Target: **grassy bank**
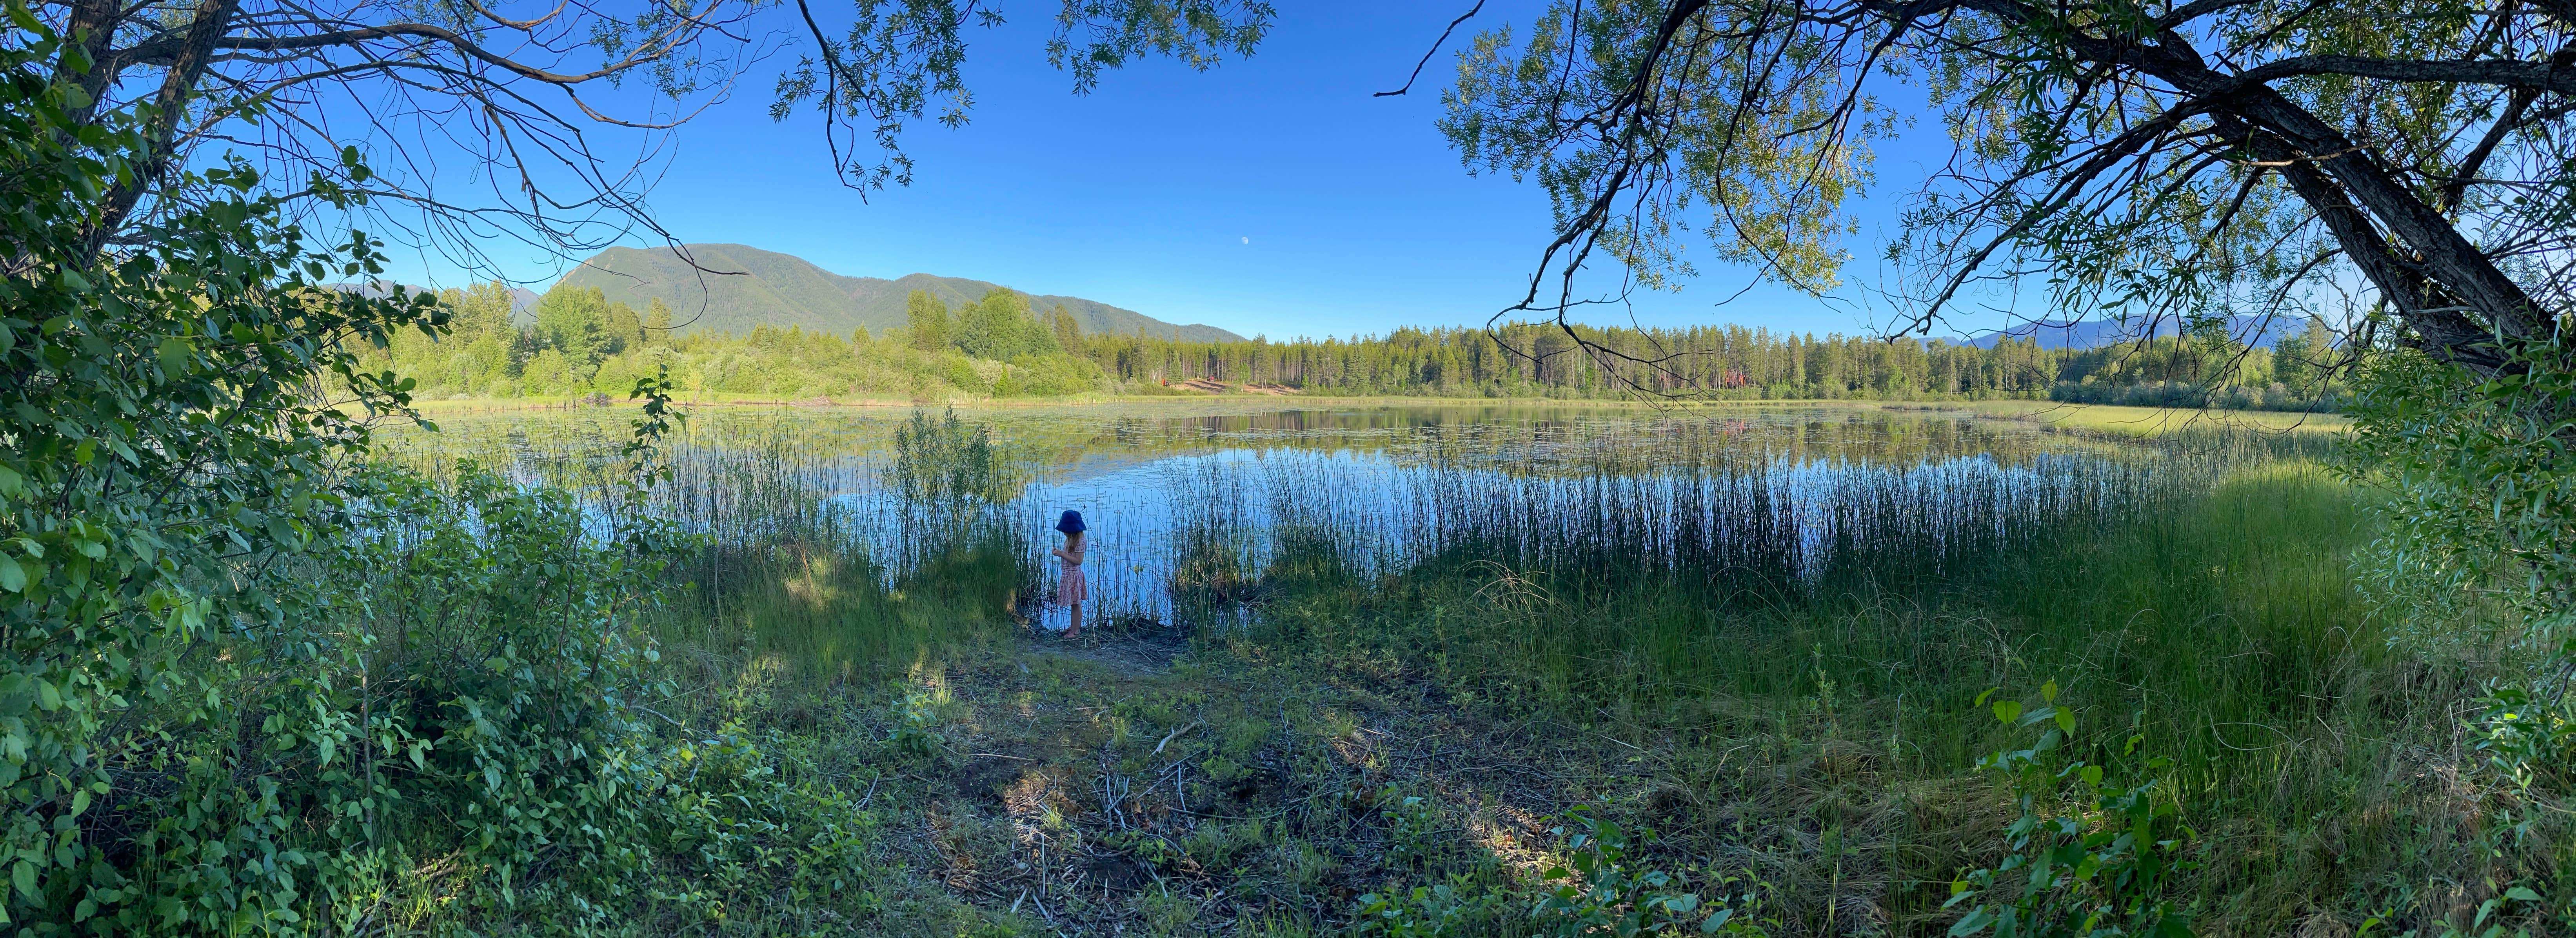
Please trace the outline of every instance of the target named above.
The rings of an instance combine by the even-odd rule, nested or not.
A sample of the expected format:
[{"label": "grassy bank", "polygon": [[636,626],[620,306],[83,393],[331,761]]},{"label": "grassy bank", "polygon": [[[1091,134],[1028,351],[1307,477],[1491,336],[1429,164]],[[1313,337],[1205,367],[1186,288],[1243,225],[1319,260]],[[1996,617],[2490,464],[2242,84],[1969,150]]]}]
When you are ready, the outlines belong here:
[{"label": "grassy bank", "polygon": [[[1659,834],[1620,859],[1780,935],[1944,934],[1960,911],[1941,908],[1959,871],[2000,859],[2012,796],[1976,759],[2029,741],[1977,704],[1989,688],[2027,699],[2050,683],[2083,726],[2076,743],[2143,779],[2189,831],[2170,897],[2192,911],[2201,934],[2340,934],[2463,926],[2506,880],[2553,864],[2565,825],[2545,815],[2509,832],[2481,826],[2452,715],[2492,664],[2394,650],[2349,586],[2348,553],[2369,535],[2359,495],[2326,475],[2293,438],[2243,434],[2160,477],[2109,472],[1979,490],[1972,478],[1850,477],[1823,491],[1769,490],[1828,510],[1829,527],[1811,539],[1757,526],[1760,486],[1644,487],[1458,475],[1448,492],[1413,508],[1405,552],[1376,551],[1325,512],[1266,533],[1258,551],[1231,536],[1189,541],[1219,552],[1177,585],[1239,624],[1193,636],[1133,625],[1078,644],[1032,636],[1019,622],[1034,571],[1001,543],[871,572],[799,536],[728,554],[725,587],[664,635],[700,699],[776,740],[781,776],[862,799],[871,818],[872,897],[832,913],[863,934],[1328,934],[1400,928],[1457,935],[1553,933],[1557,919],[1531,916],[1568,851],[1569,810]],[[821,920],[790,917],[733,923],[747,934]],[[1514,524],[1513,515],[1565,518],[1554,530]]]},{"label": "grassy bank", "polygon": [[2037,422],[2056,428],[2135,436],[2158,436],[2178,432],[2218,428],[2237,428],[2271,432],[2342,432],[2351,426],[2351,418],[2336,414],[2070,404],[2050,401],[1985,401],[1960,404],[1959,408],[1987,417]]},{"label": "grassy bank", "polygon": [[[633,902],[639,933],[811,934],[1564,934],[1568,903],[1634,912],[1653,891],[1607,897],[1549,876],[1594,822],[1629,834],[1615,867],[1769,935],[1945,935],[1965,910],[1948,902],[1960,873],[2004,860],[2018,793],[1980,759],[2031,745],[2033,728],[1999,723],[1987,697],[2066,708],[2078,730],[2061,750],[2147,792],[2181,865],[2155,894],[2188,912],[2200,934],[2442,934],[2520,883],[2545,882],[2571,841],[2564,820],[2493,787],[2456,716],[2505,665],[2494,648],[2426,645],[2388,631],[2351,587],[2352,552],[2372,535],[2366,498],[2321,468],[2333,436],[2196,425],[2140,440],[2072,429],[2082,440],[1954,420],[1874,422],[1828,413],[1777,422],[1648,419],[1510,429],[1458,411],[1475,442],[1414,447],[1365,493],[1328,460],[1280,450],[1253,462],[1176,462],[1167,622],[1121,618],[1072,643],[1030,629],[1047,585],[1031,520],[974,498],[899,520],[904,539],[847,508],[901,458],[851,459],[848,441],[797,421],[697,427],[719,445],[678,460],[657,509],[708,538],[668,573],[674,601],[651,617],[667,693],[650,702],[673,748],[723,744],[729,771],[761,782],[734,851],[774,861],[660,868],[657,886],[697,900]],[[1140,403],[1140,414],[1242,417],[1245,403]],[[2084,816],[2073,792],[2053,789],[2033,801],[2043,816]],[[511,922],[466,911],[413,920],[508,932]],[[1351,440],[1299,424],[1301,445],[1344,452]],[[2540,935],[2551,925],[2508,903],[2489,910]],[[1122,450],[1161,445],[1132,428],[1115,438]],[[801,856],[848,872],[823,883]]]},{"label": "grassy bank", "polygon": [[2421,754],[2447,747],[2449,713],[2472,669],[2428,667],[2390,655],[2347,585],[2342,555],[2360,540],[2353,498],[2309,465],[2233,472],[2207,493],[2080,529],[1918,575],[1872,563],[1804,596],[1741,595],[1729,584],[1694,588],[1689,574],[1623,580],[1609,563],[1576,577],[1565,568],[1514,571],[1486,550],[1452,553],[1395,575],[1291,592],[1252,635],[1229,643],[1235,657],[1284,659],[1319,673],[1364,673],[1381,686],[1425,683],[1451,704],[1476,704],[1496,722],[1541,718],[1621,745],[1605,764],[1628,767],[1532,814],[1587,800],[1666,833],[1664,862],[1768,882],[1785,934],[1940,933],[1955,916],[1940,909],[1959,870],[1994,862],[2008,812],[2002,790],[1970,769],[1979,755],[2028,743],[1973,705],[1981,691],[2055,683],[2084,721],[2174,760],[2158,787],[2203,839],[2194,847],[2202,865],[2180,888],[2211,934],[2286,934],[2311,917],[2410,904],[2406,886],[2474,875],[2473,844],[2422,832],[2448,813],[2441,787],[2404,784]]}]

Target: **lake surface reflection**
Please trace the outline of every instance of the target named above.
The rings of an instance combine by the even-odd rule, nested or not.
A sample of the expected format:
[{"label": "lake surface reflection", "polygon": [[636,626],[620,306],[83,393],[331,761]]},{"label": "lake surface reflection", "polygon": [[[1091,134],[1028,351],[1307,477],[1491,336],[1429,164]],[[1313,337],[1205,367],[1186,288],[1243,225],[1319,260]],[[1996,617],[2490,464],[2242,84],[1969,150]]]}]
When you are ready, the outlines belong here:
[{"label": "lake surface reflection", "polygon": [[[1316,406],[1288,400],[1007,408],[959,411],[961,418],[988,426],[1010,477],[1002,512],[1044,558],[1057,512],[1079,509],[1092,526],[1089,570],[1094,600],[1106,610],[1169,618],[1176,562],[1191,552],[1229,551],[1239,566],[1256,569],[1276,530],[1289,525],[1346,542],[1352,556],[1383,564],[1508,528],[1541,540],[1542,528],[1594,523],[1586,513],[1641,510],[1649,518],[1698,513],[1661,527],[1681,531],[1743,525],[1745,512],[1775,512],[1795,555],[1836,534],[1832,491],[1894,484],[1919,492],[1975,491],[1977,498],[2067,497],[2065,481],[2106,465],[2140,465],[2146,450],[1953,411],[1815,405],[1766,407]],[[811,524],[819,514],[874,553],[892,555],[927,532],[909,530],[881,481],[908,409],[820,408],[698,409],[667,447],[680,477],[667,496],[675,513],[720,538],[750,543],[783,524]],[[441,432],[389,431],[390,452],[425,467],[470,458],[526,481],[594,488],[614,477],[631,409],[590,408],[445,416]],[[1668,550],[1714,549],[1676,541]]]}]

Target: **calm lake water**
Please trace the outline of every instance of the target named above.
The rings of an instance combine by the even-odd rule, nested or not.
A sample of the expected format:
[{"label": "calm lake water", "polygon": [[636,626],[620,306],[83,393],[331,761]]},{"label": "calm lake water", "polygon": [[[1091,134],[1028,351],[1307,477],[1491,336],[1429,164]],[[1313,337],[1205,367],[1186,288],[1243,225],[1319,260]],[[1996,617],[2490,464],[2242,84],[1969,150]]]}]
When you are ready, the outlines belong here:
[{"label": "calm lake water", "polygon": [[[2047,432],[2031,424],[1974,417],[1964,412],[1819,405],[1770,407],[1318,406],[1291,400],[965,409],[961,418],[988,426],[1010,476],[1005,522],[1026,528],[1037,557],[1056,542],[1048,528],[1062,509],[1081,510],[1092,527],[1089,570],[1095,601],[1108,611],[1167,616],[1175,557],[1209,547],[1210,533],[1250,559],[1262,551],[1262,532],[1293,520],[1368,546],[1364,554],[1388,558],[1478,532],[1442,529],[1523,515],[1508,524],[1582,523],[1585,512],[1716,513],[1778,510],[1811,541],[1829,531],[1831,507],[1813,493],[1865,483],[1934,492],[1975,490],[1981,498],[2015,498],[2104,465],[2143,466],[2162,458],[2142,447]],[[766,527],[825,513],[863,549],[888,554],[923,532],[907,530],[881,481],[908,410],[888,408],[718,408],[698,409],[669,446],[679,476],[673,509],[721,538],[756,539]],[[399,458],[427,466],[468,457],[527,481],[590,487],[610,477],[634,412],[624,407],[443,416],[440,433],[400,430],[388,435]],[[1456,511],[1467,501],[1502,507],[1503,514]]]}]

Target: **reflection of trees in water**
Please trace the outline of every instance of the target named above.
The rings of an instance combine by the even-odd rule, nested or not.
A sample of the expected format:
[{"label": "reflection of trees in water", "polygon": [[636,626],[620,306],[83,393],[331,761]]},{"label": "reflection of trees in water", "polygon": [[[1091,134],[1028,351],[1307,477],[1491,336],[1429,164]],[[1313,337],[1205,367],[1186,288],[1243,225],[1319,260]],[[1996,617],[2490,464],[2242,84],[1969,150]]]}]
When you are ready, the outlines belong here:
[{"label": "reflection of trees in water", "polygon": [[[1498,405],[1205,412],[1113,407],[972,411],[934,421],[941,450],[978,449],[968,425],[989,431],[990,449],[961,484],[954,458],[920,460],[906,473],[897,430],[915,426],[911,410],[701,410],[668,449],[676,479],[657,498],[668,515],[713,536],[727,556],[762,556],[784,544],[835,544],[900,565],[929,534],[968,527],[1033,536],[1062,508],[1082,507],[1095,526],[1095,609],[1214,621],[1226,607],[1257,599],[1292,544],[1309,567],[1354,572],[1475,543],[1511,555],[1513,564],[1608,570],[1627,565],[1734,571],[1728,577],[1778,585],[1833,569],[1947,568],[2005,536],[2089,516],[2079,493],[2142,492],[2128,470],[2183,477],[2313,444],[2315,438],[2214,430],[2155,441],[2090,437],[1952,413],[1807,406],[1660,411]],[[622,410],[585,408],[446,420],[442,434],[387,433],[388,456],[424,466],[470,456],[524,480],[601,491],[627,430]],[[981,492],[991,527],[902,510],[964,488]],[[902,479],[925,491],[904,500]]]},{"label": "reflection of trees in water", "polygon": [[1809,408],[1676,412],[1532,407],[1528,405],[1444,406],[1283,410],[1261,413],[1196,415],[1161,420],[1121,419],[1066,449],[1058,461],[1066,465],[1089,460],[1116,463],[1211,449],[1379,452],[1407,462],[1422,458],[1455,459],[1482,451],[1495,456],[1533,452],[1565,454],[1569,468],[1593,463],[1592,451],[1608,443],[1637,448],[1651,459],[1661,444],[1672,444],[1675,453],[1707,450],[1712,440],[1730,440],[1733,447],[1770,458],[1804,461],[1814,459],[1913,462],[1981,452],[2017,462],[2027,454],[2066,449],[2073,441],[2019,426],[1956,416]]},{"label": "reflection of trees in water", "polygon": [[[1020,497],[1029,481],[1097,477],[1179,456],[1221,451],[1339,453],[1385,460],[1399,466],[1454,464],[1549,475],[1652,472],[1680,465],[1724,463],[1918,465],[1979,455],[2002,467],[2027,467],[2053,457],[2146,458],[2174,452],[2294,451],[2322,445],[2319,441],[2213,429],[2150,442],[2054,433],[2026,424],[1938,412],[1807,406],[1648,410],[1503,403],[1488,405],[1292,406],[1253,411],[1156,405],[1004,409],[961,412],[963,419],[991,428],[996,474],[1011,481],[997,496],[1006,501]],[[825,497],[869,490],[872,476],[894,461],[897,430],[912,418],[908,409],[707,409],[696,412],[670,448],[674,460],[726,462],[752,452],[767,453]],[[584,487],[605,476],[628,432],[624,408],[581,408],[445,418],[438,434],[389,427],[384,434],[386,457],[434,471],[466,456],[527,481]]]}]

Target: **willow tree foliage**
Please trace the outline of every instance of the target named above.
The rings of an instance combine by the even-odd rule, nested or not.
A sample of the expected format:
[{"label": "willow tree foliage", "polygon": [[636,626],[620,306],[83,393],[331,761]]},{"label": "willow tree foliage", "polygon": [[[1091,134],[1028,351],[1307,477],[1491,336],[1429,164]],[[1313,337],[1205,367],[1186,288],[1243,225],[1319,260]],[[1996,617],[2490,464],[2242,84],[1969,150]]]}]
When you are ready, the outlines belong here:
[{"label": "willow tree foliage", "polygon": [[[318,177],[374,197],[359,209],[390,236],[484,267],[495,239],[517,239],[569,258],[634,234],[666,235],[645,205],[670,133],[737,92],[751,65],[781,52],[795,61],[775,88],[774,113],[818,115],[836,168],[861,189],[909,181],[912,165],[899,143],[911,123],[962,124],[972,104],[960,77],[971,30],[1000,22],[1000,8],[971,0],[855,0],[847,6],[801,0],[790,9],[758,0],[662,0],[570,5],[532,0],[332,0],[319,4],[281,0],[41,0],[30,13],[69,44],[45,68],[86,95],[63,116],[76,126],[149,104],[153,116],[135,128],[141,158],[105,191],[89,232],[91,248],[137,242],[141,218],[183,210],[184,192],[163,185],[171,173],[233,151],[276,179]],[[1268,4],[1235,0],[1062,0],[1046,55],[1086,91],[1108,70],[1143,55],[1166,55],[1201,69],[1252,49],[1271,20]],[[290,213],[334,220],[352,206],[321,201],[317,191],[282,203]],[[339,157],[352,144],[378,172],[353,179]]]},{"label": "willow tree foliage", "polygon": [[[832,796],[777,786],[761,753],[730,731],[669,744],[639,720],[653,651],[637,616],[656,605],[675,532],[632,509],[613,514],[613,538],[573,498],[464,466],[448,487],[369,463],[372,419],[408,413],[409,380],[359,365],[399,330],[445,332],[449,313],[427,298],[336,289],[381,273],[380,245],[360,234],[317,240],[291,220],[298,198],[354,209],[367,195],[318,173],[285,194],[240,160],[200,170],[161,166],[167,113],[154,104],[104,105],[83,82],[91,53],[15,0],[0,3],[0,467],[0,922],[19,935],[355,934],[405,927],[434,908],[453,921],[541,920],[562,933],[598,932],[663,918],[703,922],[736,901],[692,884],[741,881],[809,906],[841,894],[856,863],[855,812]],[[650,483],[663,412],[651,407],[635,444],[634,507]],[[132,184],[159,172],[154,206],[97,237]],[[371,176],[349,152],[333,175],[363,185]]]},{"label": "willow tree foliage", "polygon": [[[2568,468],[2576,243],[2570,119],[2576,107],[2576,7],[2562,2],[2134,0],[1613,0],[1555,4],[1527,28],[1488,30],[1463,55],[1443,127],[1471,165],[1535,179],[1554,199],[1558,226],[1520,308],[1566,314],[1573,270],[1604,261],[1650,286],[1688,272],[1693,241],[1780,283],[1821,295],[1837,288],[1856,251],[1855,199],[1886,183],[1905,207],[1899,229],[1877,248],[1895,275],[1884,289],[1908,328],[1928,331],[1953,309],[2006,288],[2037,289],[2058,318],[2113,317],[2137,326],[2321,313],[2360,324],[2341,344],[2343,365],[2367,348],[2388,351],[2384,401],[2363,411],[2382,478],[2456,514],[2444,527],[2481,524],[2560,582],[2542,591],[2565,596],[2564,544],[2576,543],[2576,475]],[[1922,178],[1881,179],[1875,149],[1922,123],[1947,133],[1951,155]]]},{"label": "willow tree foliage", "polygon": [[1520,36],[1507,28],[1485,33],[1464,56],[1444,127],[1471,162],[1536,177],[1555,198],[1562,224],[1550,258],[1580,263],[1597,250],[1651,279],[1687,269],[1681,239],[1705,235],[1718,252],[1785,284],[1820,292],[1836,287],[1855,235],[1851,201],[1875,183],[1871,149],[1909,126],[1916,106],[1957,144],[1949,162],[1905,190],[1904,228],[1883,250],[1909,274],[1910,323],[1927,329],[1985,279],[2039,277],[2058,311],[2192,319],[2293,309],[2338,286],[2369,289],[2411,343],[2487,375],[2506,369],[2515,348],[2552,337],[2568,288],[2563,95],[2576,87],[2553,61],[2576,53],[2563,10],[2417,2],[2329,4],[2212,0],[2185,4],[1970,2],[1734,3],[1656,0],[1558,5]]},{"label": "willow tree foliage", "polygon": [[[315,287],[321,279],[374,273],[367,243],[322,248],[279,220],[277,200],[254,195],[259,179],[241,166],[174,177],[195,207],[170,219],[133,228],[143,249],[97,253],[92,226],[151,155],[161,116],[149,108],[98,111],[88,89],[47,75],[49,61],[78,72],[87,51],[45,29],[13,3],[10,41],[0,44],[0,200],[0,248],[0,479],[0,630],[9,648],[0,684],[0,771],[12,887],[0,914],[120,921],[134,899],[160,898],[188,907],[176,916],[246,914],[253,922],[291,869],[263,873],[226,863],[190,870],[185,858],[216,843],[261,841],[236,826],[273,827],[278,806],[208,795],[207,837],[151,833],[158,820],[133,810],[136,782],[167,792],[224,786],[224,759],[202,762],[164,735],[192,724],[224,726],[227,702],[182,665],[218,636],[279,628],[313,606],[311,590],[258,574],[295,558],[349,509],[330,479],[338,458],[363,449],[367,433],[320,393],[328,376],[350,389],[358,412],[401,407],[401,385],[354,369],[348,348],[408,322],[434,324],[426,310]],[[145,889],[113,852],[179,858],[178,881]]]}]

